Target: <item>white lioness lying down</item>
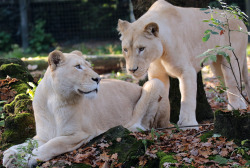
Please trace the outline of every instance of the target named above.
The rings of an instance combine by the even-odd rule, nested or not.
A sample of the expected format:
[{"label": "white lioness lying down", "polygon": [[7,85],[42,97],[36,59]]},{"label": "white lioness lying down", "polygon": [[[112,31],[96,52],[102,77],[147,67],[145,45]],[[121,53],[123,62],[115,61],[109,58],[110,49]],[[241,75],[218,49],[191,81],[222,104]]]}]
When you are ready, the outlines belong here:
[{"label": "white lioness lying down", "polygon": [[[126,65],[127,71],[131,73],[135,78],[140,78],[148,74],[149,79],[157,78],[164,82],[167,94],[169,91],[169,76],[177,78],[180,82],[181,102],[181,107],[178,125],[197,125],[195,113],[196,106],[197,74],[202,68],[199,62],[204,58],[196,57],[211,48],[213,48],[217,45],[222,46],[229,45],[228,30],[223,35],[213,36],[205,43],[201,42],[204,35],[204,31],[210,28],[207,23],[202,22],[203,19],[210,19],[210,14],[205,14],[197,8],[183,8],[174,6],[163,0],[157,0],[150,8],[147,12],[136,21],[132,23],[125,21],[119,20],[118,25],[118,30],[121,35],[123,54],[126,60]],[[232,46],[238,58],[241,71],[240,73],[236,60],[233,55],[232,51],[228,52],[238,83],[239,81],[241,72],[243,78],[249,99],[250,99],[250,86],[248,82],[248,74],[246,58],[246,50],[248,38],[247,34],[235,31],[231,31],[230,35]],[[216,76],[220,76],[228,88],[228,99],[230,104],[236,109],[245,109],[247,104],[242,101],[233,75],[229,65],[224,57],[217,55],[217,62],[210,63],[211,68]],[[246,32],[246,27],[242,21],[233,19],[229,22],[231,30],[238,30],[238,26],[242,27],[242,31]],[[214,14],[214,18],[217,19],[218,15]],[[229,105],[228,109],[233,109]]]},{"label": "white lioness lying down", "polygon": [[[115,126],[122,125],[132,131],[136,131],[138,127],[142,129],[148,129],[152,127],[167,127],[169,123],[169,108],[165,103],[168,98],[164,92],[164,85],[160,80],[154,79],[148,82],[142,87],[135,84],[117,80],[100,80],[99,76],[91,68],[89,64],[78,50],[68,54],[57,51],[53,51],[48,57],[49,66],[42,81],[37,88],[34,99],[33,104],[36,126],[36,131],[37,135],[33,138],[39,142],[39,147],[33,150],[34,155],[29,162],[29,166],[35,164],[37,159],[39,160],[46,161],[56,156],[66,152],[74,150],[98,135]],[[12,162],[15,157],[18,146],[27,144],[21,144],[12,147],[4,152],[3,165],[7,167],[12,167]]]}]

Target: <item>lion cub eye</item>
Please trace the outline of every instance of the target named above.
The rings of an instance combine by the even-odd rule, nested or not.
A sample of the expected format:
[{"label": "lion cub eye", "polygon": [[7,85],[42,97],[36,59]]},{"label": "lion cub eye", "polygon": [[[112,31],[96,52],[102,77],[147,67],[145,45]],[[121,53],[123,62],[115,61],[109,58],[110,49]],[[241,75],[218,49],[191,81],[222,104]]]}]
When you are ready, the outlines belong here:
[{"label": "lion cub eye", "polygon": [[125,53],[126,52],[129,50],[126,48],[123,49]]},{"label": "lion cub eye", "polygon": [[139,53],[140,52],[144,51],[145,47],[140,47],[139,49]]},{"label": "lion cub eye", "polygon": [[74,67],[77,69],[82,69],[81,65],[79,64]]}]

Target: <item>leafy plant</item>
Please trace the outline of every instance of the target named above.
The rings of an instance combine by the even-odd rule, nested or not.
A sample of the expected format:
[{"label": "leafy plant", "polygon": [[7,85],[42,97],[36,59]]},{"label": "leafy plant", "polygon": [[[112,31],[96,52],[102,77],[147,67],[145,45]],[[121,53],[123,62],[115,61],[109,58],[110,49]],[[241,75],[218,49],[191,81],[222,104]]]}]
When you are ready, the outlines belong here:
[{"label": "leafy plant", "polygon": [[11,50],[11,45],[12,41],[11,38],[11,34],[10,34],[6,32],[2,31],[1,33],[0,31],[0,51],[5,52],[7,52]]},{"label": "leafy plant", "polygon": [[[217,55],[223,56],[226,59],[230,69],[231,69],[232,73],[237,85],[237,88],[246,103],[250,104],[249,100],[247,100],[243,94],[242,90],[243,90],[242,82],[241,67],[240,67],[238,58],[235,53],[232,44],[230,36],[232,31],[235,31],[243,33],[250,34],[249,32],[243,31],[241,27],[239,26],[238,25],[238,30],[233,30],[235,29],[230,28],[230,24],[229,21],[233,19],[240,20],[247,24],[247,18],[249,17],[236,6],[230,6],[221,0],[217,0],[222,8],[222,12],[220,14],[218,11],[213,8],[209,7],[209,12],[208,9],[200,9],[205,11],[206,14],[210,14],[210,19],[206,19],[202,21],[208,23],[208,25],[213,29],[207,29],[204,33],[202,40],[204,42],[208,41],[210,39],[211,35],[222,35],[227,32],[228,34],[228,41],[229,45],[223,46],[216,46],[215,48],[209,49],[202,54],[197,57],[204,57],[202,61],[201,60],[201,65],[208,62],[209,61],[216,62],[217,60]],[[240,78],[238,82],[235,72],[232,66],[231,59],[228,53],[228,52],[232,53],[233,57],[236,61],[238,66],[237,67],[239,70],[239,74]],[[214,18],[214,14],[219,15],[222,20],[216,19]]]},{"label": "leafy plant", "polygon": [[216,155],[214,161],[219,163],[219,165],[227,165],[228,162],[232,162],[232,160],[231,159],[227,159],[219,155]]},{"label": "leafy plant", "polygon": [[20,45],[16,44],[12,44],[14,45],[11,45],[11,50],[13,51],[7,52],[9,53],[2,55],[6,58],[21,58],[25,56],[23,52],[23,49],[18,46]]},{"label": "leafy plant", "polygon": [[232,153],[232,154],[236,152],[238,154],[239,154],[244,157],[244,156],[247,157],[248,156],[247,160],[248,159],[250,159],[250,157],[247,152],[249,152],[250,149],[249,148],[245,146],[245,144],[250,142],[250,140],[246,139],[246,140],[241,141],[241,146],[237,147]]},{"label": "leafy plant", "polygon": [[[32,82],[28,82],[28,85],[32,87],[32,89],[27,89],[26,94],[27,92],[33,101],[35,93],[37,86]],[[41,82],[42,78],[40,78],[38,82],[38,84]]]},{"label": "leafy plant", "polygon": [[29,46],[31,51],[38,53],[47,52],[52,48],[53,48],[53,44],[55,41],[51,34],[45,32],[45,28],[44,27],[46,23],[46,21],[40,19],[35,22],[35,25],[31,31],[30,35],[30,39]]},{"label": "leafy plant", "polygon": [[13,163],[15,167],[24,168],[28,167],[28,165],[27,165],[32,156],[36,156],[32,153],[33,149],[34,149],[38,147],[38,142],[35,140],[31,139],[27,139],[25,142],[25,143],[27,145],[21,146],[17,148],[18,152],[16,155],[16,158]]}]

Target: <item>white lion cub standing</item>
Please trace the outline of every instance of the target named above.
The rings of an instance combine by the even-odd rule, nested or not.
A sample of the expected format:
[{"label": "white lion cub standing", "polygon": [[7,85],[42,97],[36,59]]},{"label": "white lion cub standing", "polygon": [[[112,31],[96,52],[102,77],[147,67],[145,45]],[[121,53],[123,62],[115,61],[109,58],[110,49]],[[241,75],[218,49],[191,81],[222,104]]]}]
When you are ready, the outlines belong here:
[{"label": "white lion cub standing", "polygon": [[[35,164],[37,160],[47,161],[56,156],[73,150],[79,148],[82,144],[87,142],[98,135],[115,126],[122,125],[132,131],[136,131],[137,126],[142,129],[148,129],[154,127],[167,127],[169,124],[169,108],[165,103],[168,98],[164,92],[164,86],[162,82],[157,79],[150,80],[142,87],[135,84],[117,80],[102,80],[100,83],[100,77],[91,69],[90,65],[84,58],[81,52],[75,51],[68,53],[63,53],[59,51],[53,51],[48,57],[49,66],[43,78],[36,91],[33,103],[34,112],[36,124],[36,135],[33,139],[37,140],[39,145],[33,152],[34,156],[30,160],[28,164],[30,167]],[[26,144],[21,144],[12,147],[4,152],[3,165],[7,167],[13,167],[13,161],[16,155],[18,146]]]}]

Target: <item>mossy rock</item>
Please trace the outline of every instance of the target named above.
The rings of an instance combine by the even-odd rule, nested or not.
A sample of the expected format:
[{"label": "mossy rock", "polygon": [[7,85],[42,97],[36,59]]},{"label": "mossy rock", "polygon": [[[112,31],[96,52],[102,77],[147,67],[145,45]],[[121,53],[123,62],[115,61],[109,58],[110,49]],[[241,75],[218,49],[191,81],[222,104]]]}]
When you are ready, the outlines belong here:
[{"label": "mossy rock", "polygon": [[[27,105],[29,105],[31,100],[30,101],[30,97],[26,94],[22,93],[20,95],[19,93],[11,103],[7,104],[4,105],[3,109],[6,113],[10,113],[13,114],[18,112],[17,108],[16,110],[15,107],[18,101],[19,101],[23,102],[21,106],[21,103],[18,103],[19,105],[17,106],[19,110],[23,111],[27,111],[25,109],[27,109]],[[23,108],[23,109],[20,109],[20,106],[24,107]],[[25,104],[23,101],[23,100],[28,100],[24,102],[26,102]]]},{"label": "mossy rock", "polygon": [[23,100],[18,100],[15,104],[14,113],[17,114],[23,112],[29,113],[33,113],[32,102],[32,100],[30,99],[21,99]]},{"label": "mossy rock", "polygon": [[[137,140],[134,136],[130,135],[130,131],[125,128],[121,126],[117,126],[117,127],[112,128],[90,141],[86,146],[87,147],[92,145],[93,144],[99,144],[103,142],[103,140],[109,144],[111,144],[107,149],[109,152],[109,154],[113,154],[117,153],[118,155],[118,159],[119,163],[122,163],[123,167],[129,167],[139,165],[139,156],[143,156],[145,153],[145,149],[144,145],[141,140],[137,141]],[[121,141],[117,142],[117,138],[121,138]]]},{"label": "mossy rock", "polygon": [[248,113],[240,114],[238,110],[234,110],[230,112],[224,112],[219,110],[215,112],[214,132],[226,137],[229,139],[234,139],[239,142],[243,140],[250,139],[250,113]]},{"label": "mossy rock", "polygon": [[4,58],[0,58],[0,66],[4,64],[17,64],[23,66],[21,67],[25,67],[25,63],[20,59],[16,58],[6,58],[8,59]]},{"label": "mossy rock", "polygon": [[29,113],[23,113],[13,116],[8,116],[5,121],[5,129],[2,135],[2,144],[7,144],[5,143],[12,144],[19,144],[24,142],[27,138],[31,138],[34,136],[35,136],[36,131],[35,130],[35,124],[34,115]]},{"label": "mossy rock", "polygon": [[0,68],[0,77],[1,79],[5,79],[7,76],[7,75],[13,78],[16,78],[25,82],[32,81],[33,81],[33,78],[25,66],[22,66],[18,64],[14,64],[13,63],[9,64],[2,64]]}]

